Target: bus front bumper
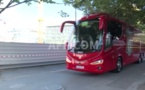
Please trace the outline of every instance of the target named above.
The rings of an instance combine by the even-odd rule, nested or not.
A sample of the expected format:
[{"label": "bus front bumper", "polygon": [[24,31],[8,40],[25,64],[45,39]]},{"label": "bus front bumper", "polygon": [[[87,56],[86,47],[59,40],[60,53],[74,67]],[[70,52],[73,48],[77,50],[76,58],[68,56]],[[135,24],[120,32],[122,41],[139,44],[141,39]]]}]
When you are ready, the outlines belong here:
[{"label": "bus front bumper", "polygon": [[105,72],[107,71],[103,70],[102,65],[79,65],[67,63],[67,69],[72,70],[74,70],[84,72],[96,73],[100,74]]}]

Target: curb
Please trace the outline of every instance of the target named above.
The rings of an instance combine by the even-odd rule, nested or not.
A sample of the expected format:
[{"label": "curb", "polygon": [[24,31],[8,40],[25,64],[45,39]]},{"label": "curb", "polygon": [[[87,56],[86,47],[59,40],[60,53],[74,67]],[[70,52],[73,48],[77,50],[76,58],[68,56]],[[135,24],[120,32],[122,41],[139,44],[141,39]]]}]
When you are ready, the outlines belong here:
[{"label": "curb", "polygon": [[51,65],[61,64],[65,64],[65,60],[60,60],[56,61],[50,61],[46,62],[32,63],[27,63],[23,64],[25,63],[21,64],[17,64],[5,65],[0,65],[0,69],[8,69],[21,68],[34,67],[40,66]]}]

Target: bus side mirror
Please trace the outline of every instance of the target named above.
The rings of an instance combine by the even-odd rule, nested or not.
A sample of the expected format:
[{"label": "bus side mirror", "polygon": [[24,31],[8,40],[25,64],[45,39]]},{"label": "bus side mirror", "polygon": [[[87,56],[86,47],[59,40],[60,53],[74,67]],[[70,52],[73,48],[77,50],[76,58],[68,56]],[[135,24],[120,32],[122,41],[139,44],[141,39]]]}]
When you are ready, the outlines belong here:
[{"label": "bus side mirror", "polygon": [[107,25],[106,21],[107,23],[106,16],[100,16],[99,23],[99,30],[106,29],[107,28],[106,24]]},{"label": "bus side mirror", "polygon": [[66,23],[73,24],[76,29],[76,25],[75,21],[66,21],[64,22],[63,22],[60,28],[60,32],[62,33],[65,25]]},{"label": "bus side mirror", "polygon": [[65,47],[66,50],[68,50],[68,42],[66,42]]}]

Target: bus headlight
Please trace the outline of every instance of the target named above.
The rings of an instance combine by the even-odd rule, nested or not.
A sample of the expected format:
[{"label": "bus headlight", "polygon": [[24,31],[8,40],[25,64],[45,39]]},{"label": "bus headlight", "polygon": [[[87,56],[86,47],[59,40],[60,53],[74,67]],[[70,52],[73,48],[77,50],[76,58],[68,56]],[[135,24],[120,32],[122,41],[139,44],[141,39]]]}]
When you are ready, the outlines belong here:
[{"label": "bus headlight", "polygon": [[100,59],[102,60],[98,60],[91,63],[91,65],[94,65],[103,64],[104,60]]},{"label": "bus headlight", "polygon": [[66,58],[66,62],[68,63],[72,63],[72,62],[67,56]]}]

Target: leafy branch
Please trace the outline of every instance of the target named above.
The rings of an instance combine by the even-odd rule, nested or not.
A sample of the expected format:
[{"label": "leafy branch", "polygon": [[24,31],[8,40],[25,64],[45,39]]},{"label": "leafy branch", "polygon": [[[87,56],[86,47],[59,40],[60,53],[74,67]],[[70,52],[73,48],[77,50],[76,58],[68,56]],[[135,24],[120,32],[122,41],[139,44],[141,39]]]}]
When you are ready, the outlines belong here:
[{"label": "leafy branch", "polygon": [[[25,3],[29,5],[33,2],[31,1],[39,3],[41,2],[52,3],[57,3],[51,0],[22,0],[24,1],[16,0],[10,0],[7,5],[2,8],[0,8],[0,14],[5,10],[9,8],[11,8],[21,4]],[[4,4],[4,0],[0,0],[0,5],[3,5]]]}]

